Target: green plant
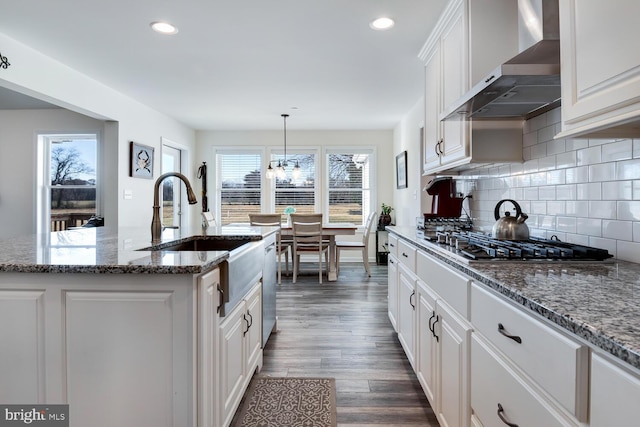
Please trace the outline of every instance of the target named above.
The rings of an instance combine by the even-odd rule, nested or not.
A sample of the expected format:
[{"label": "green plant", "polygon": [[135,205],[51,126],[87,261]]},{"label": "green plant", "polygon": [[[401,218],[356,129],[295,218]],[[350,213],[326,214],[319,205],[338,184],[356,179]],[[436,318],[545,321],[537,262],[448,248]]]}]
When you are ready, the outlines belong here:
[{"label": "green plant", "polygon": [[391,206],[387,205],[384,203],[382,203],[381,207],[383,216],[384,215],[389,215],[393,209]]}]

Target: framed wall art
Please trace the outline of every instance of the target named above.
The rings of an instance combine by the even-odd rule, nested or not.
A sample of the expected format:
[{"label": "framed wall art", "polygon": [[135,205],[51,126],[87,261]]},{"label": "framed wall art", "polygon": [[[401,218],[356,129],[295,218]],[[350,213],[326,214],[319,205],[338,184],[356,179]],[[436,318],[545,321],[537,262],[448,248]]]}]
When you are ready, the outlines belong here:
[{"label": "framed wall art", "polygon": [[154,155],[154,148],[131,141],[130,144],[130,176],[134,177],[152,179],[153,177]]},{"label": "framed wall art", "polygon": [[407,188],[407,151],[405,151],[400,154],[396,156],[396,175],[397,189],[403,189]]}]

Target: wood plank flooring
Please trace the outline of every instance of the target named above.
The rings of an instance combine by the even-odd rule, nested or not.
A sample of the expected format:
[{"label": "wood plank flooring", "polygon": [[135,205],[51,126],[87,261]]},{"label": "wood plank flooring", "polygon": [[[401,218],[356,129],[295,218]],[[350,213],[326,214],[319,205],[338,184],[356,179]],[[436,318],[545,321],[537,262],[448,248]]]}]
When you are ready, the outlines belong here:
[{"label": "wood plank flooring", "polygon": [[413,372],[387,316],[387,267],[372,265],[372,278],[367,276],[361,263],[342,264],[338,281],[318,284],[318,275],[311,272],[298,277],[298,283],[292,285],[290,277],[283,276],[277,297],[278,332],[271,335],[264,351],[264,364],[261,374],[277,376],[305,376],[332,377],[336,378],[338,425],[353,427],[376,426],[413,426],[438,427],[438,422]]}]

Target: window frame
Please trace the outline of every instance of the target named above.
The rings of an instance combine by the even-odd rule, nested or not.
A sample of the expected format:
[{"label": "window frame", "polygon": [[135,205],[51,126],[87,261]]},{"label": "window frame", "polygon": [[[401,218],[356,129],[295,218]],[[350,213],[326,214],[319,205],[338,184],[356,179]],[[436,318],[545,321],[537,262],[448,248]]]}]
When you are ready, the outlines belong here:
[{"label": "window frame", "polygon": [[[327,146],[323,148],[323,210],[325,217],[329,218],[329,203],[330,197],[329,179],[330,167],[329,156],[333,154],[363,154],[369,156],[369,178],[368,182],[369,200],[368,206],[365,205],[363,196],[362,219],[362,224],[355,224],[360,228],[364,227],[368,216],[372,212],[376,212],[375,206],[377,206],[376,198],[377,192],[376,171],[377,159],[375,146],[366,146],[347,146],[343,147]],[[363,189],[359,191],[364,191],[364,187]]]}]

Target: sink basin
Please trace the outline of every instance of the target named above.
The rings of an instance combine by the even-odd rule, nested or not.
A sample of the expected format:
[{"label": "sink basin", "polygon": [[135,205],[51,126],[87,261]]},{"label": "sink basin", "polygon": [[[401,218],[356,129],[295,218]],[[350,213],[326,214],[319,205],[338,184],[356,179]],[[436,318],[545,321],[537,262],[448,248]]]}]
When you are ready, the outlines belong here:
[{"label": "sink basin", "polygon": [[264,260],[264,245],[263,240],[258,240],[244,236],[193,236],[177,241],[171,241],[140,249],[140,251],[229,251],[228,257],[219,264],[221,277],[221,290],[223,297],[222,304],[218,309],[218,313],[223,317],[232,310],[244,296],[249,288],[261,279]]},{"label": "sink basin", "polygon": [[203,237],[200,236],[177,242],[170,242],[140,249],[142,251],[222,251],[232,251],[252,241],[251,239],[226,238],[222,238],[218,236],[214,237]]}]

